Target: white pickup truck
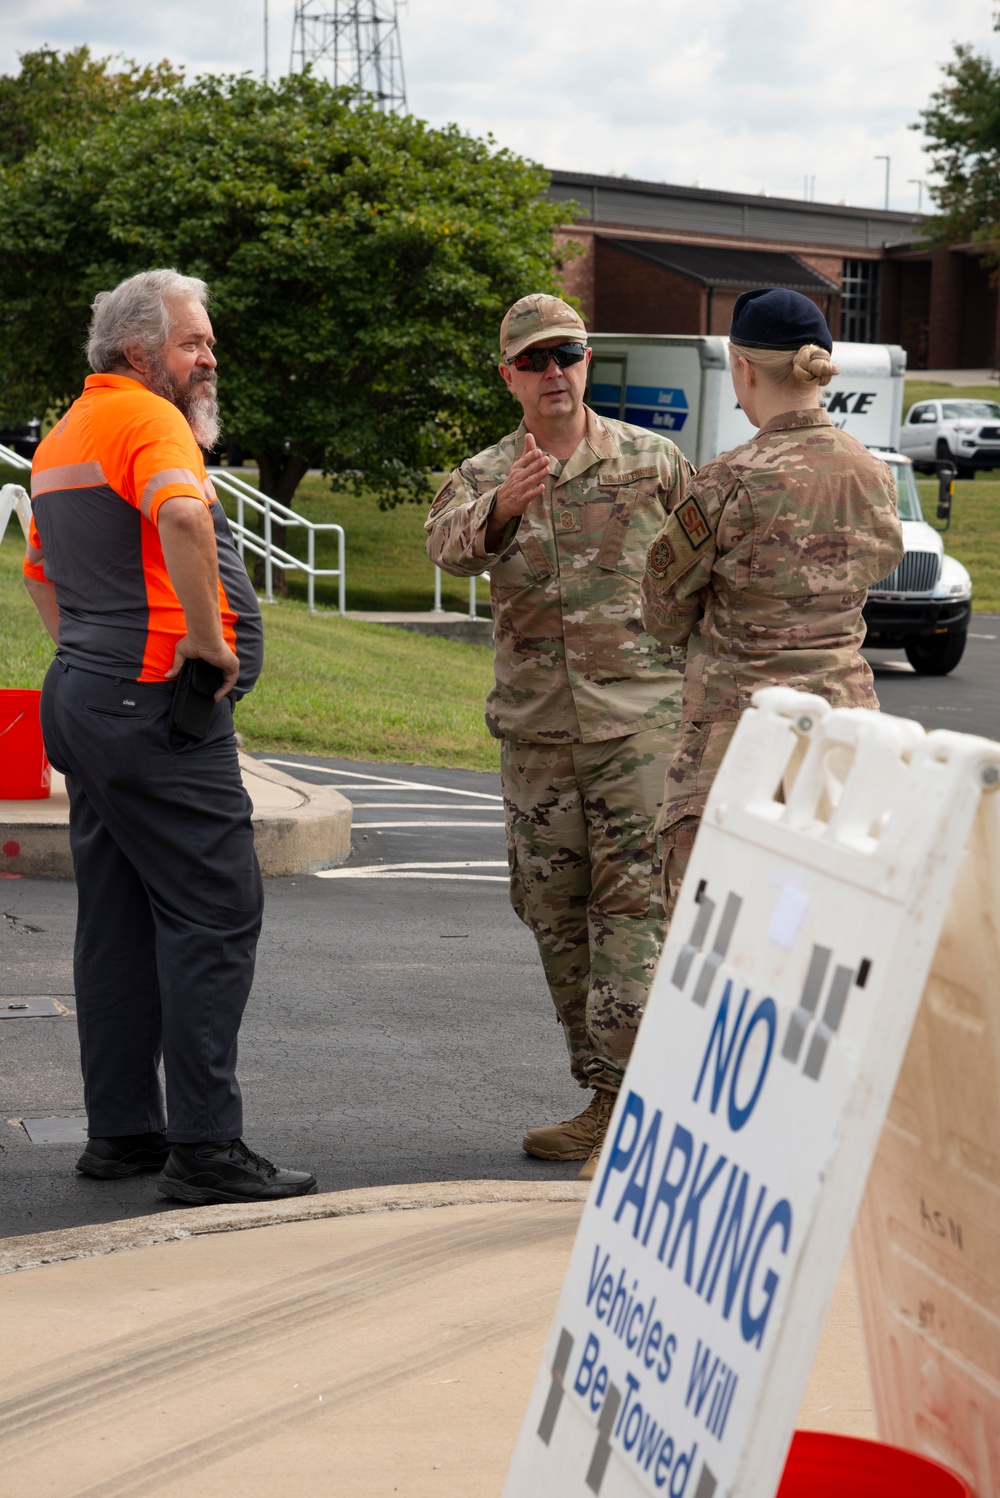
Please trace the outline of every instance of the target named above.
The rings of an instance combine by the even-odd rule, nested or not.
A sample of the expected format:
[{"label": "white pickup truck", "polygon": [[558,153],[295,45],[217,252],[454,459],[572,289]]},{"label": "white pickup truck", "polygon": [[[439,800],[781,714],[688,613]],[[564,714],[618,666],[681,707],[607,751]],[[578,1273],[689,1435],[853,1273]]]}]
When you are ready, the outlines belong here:
[{"label": "white pickup truck", "polygon": [[[945,674],[957,665],[965,646],[971,611],[971,581],[964,567],[945,553],[940,534],[924,521],[910,458],[898,449],[906,366],[906,352],[897,345],[834,343],[833,356],[841,371],[823,392],[823,400],[835,424],[852,433],[888,463],[895,473],[906,552],[898,567],[871,592],[865,611],[869,647],[903,649],[915,671],[926,674]],[[697,467],[751,438],[755,430],[737,404],[729,372],[727,339],[721,336],[612,334],[590,334],[594,354],[589,371],[588,402],[599,413],[668,434]]]},{"label": "white pickup truck", "polygon": [[950,461],[956,466],[958,479],[971,478],[978,469],[1000,468],[1000,403],[984,399],[954,398],[918,402],[911,407],[900,429],[899,442],[900,450],[909,457],[917,468],[934,472],[937,462]]}]

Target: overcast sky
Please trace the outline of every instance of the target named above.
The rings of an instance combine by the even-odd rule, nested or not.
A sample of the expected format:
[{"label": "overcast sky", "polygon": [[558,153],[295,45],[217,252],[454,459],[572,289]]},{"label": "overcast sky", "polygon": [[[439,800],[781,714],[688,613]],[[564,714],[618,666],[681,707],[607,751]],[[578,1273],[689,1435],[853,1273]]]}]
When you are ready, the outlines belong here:
[{"label": "overcast sky", "polygon": [[[995,0],[728,0],[415,0],[402,0],[400,22],[409,110],[437,126],[450,121],[552,167],[802,198],[812,177],[816,200],[878,206],[884,199],[885,163],[876,156],[891,157],[890,207],[911,210],[918,204],[915,180],[929,177],[920,134],[909,129],[940,80],[940,67],[959,40],[1000,59],[1000,35],[991,29]],[[0,0],[0,71],[15,72],[19,53],[45,43],[63,49],[86,41],[96,53],[120,52],[147,62],[167,57],[190,71],[263,71],[263,0],[30,0]],[[271,75],[289,67],[294,0],[269,0]]]}]

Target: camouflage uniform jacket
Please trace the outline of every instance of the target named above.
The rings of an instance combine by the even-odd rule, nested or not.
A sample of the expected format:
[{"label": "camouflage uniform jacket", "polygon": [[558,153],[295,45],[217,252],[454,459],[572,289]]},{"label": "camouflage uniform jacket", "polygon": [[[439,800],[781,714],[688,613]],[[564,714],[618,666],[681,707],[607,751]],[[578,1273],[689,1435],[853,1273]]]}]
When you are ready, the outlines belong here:
[{"label": "camouflage uniform jacket", "polygon": [[601,417],[586,408],[586,437],[562,466],[552,458],[544,491],[507,530],[496,553],[486,551],[486,530],[499,487],[524,448],[525,425],[454,470],[434,498],[426,525],[428,554],[436,564],[454,575],[471,576],[489,570],[494,621],[494,686],[486,704],[486,723],[494,737],[542,743],[588,743],[623,736],[679,720],[681,680],[670,650],[642,631],[639,594],[648,548],[683,495],[692,469],[673,443],[662,435]]},{"label": "camouflage uniform jacket", "polygon": [[867,588],[883,579],[899,561],[904,547],[890,469],[852,437],[833,426],[824,408],[777,415],[749,442],[700,468],[685,498],[650,549],[642,589],[643,623],[666,645],[687,651],[682,712],[686,723],[737,718],[760,686],[779,684],[819,693],[836,706],[878,707],[871,670],[859,653],[865,631],[862,614]]}]

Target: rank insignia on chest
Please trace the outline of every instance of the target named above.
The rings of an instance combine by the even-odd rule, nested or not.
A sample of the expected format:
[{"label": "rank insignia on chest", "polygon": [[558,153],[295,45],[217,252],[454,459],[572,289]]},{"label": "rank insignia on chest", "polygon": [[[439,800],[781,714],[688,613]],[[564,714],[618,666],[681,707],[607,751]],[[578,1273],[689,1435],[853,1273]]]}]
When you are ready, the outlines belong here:
[{"label": "rank insignia on chest", "polygon": [[675,513],[680,524],[692,548],[696,550],[710,538],[711,531],[696,499],[692,497],[684,501]]},{"label": "rank insignia on chest", "polygon": [[556,530],[568,533],[580,528],[578,512],[572,508],[565,508],[558,512],[556,519]]},{"label": "rank insignia on chest", "polygon": [[652,576],[659,578],[664,577],[668,569],[675,560],[674,550],[666,536],[661,536],[650,547],[647,559],[647,567]]}]

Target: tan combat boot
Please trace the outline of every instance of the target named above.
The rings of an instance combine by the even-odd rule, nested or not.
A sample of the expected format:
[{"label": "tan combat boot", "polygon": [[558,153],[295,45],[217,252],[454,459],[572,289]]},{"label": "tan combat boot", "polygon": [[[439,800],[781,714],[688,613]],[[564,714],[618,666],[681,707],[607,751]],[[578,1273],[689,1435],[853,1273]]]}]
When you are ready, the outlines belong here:
[{"label": "tan combat boot", "polygon": [[598,1118],[594,1141],[591,1152],[578,1173],[578,1179],[589,1180],[594,1178],[610,1120],[617,1097],[617,1091],[597,1092],[597,1098],[602,1099],[601,1111]]},{"label": "tan combat boot", "polygon": [[537,1158],[554,1161],[588,1161],[596,1146],[598,1150],[606,1132],[608,1119],[617,1094],[596,1088],[592,1099],[582,1113],[571,1119],[554,1125],[538,1127],[528,1130],[522,1141],[522,1147],[525,1152]]}]

